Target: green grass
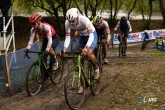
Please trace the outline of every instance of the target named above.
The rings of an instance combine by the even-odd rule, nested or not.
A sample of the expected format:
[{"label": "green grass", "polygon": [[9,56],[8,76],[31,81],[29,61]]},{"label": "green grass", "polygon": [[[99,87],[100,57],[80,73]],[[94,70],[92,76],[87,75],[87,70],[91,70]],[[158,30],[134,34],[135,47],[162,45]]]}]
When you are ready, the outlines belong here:
[{"label": "green grass", "polygon": [[153,50],[151,53],[156,56],[165,56],[165,52],[163,51],[157,50]]}]

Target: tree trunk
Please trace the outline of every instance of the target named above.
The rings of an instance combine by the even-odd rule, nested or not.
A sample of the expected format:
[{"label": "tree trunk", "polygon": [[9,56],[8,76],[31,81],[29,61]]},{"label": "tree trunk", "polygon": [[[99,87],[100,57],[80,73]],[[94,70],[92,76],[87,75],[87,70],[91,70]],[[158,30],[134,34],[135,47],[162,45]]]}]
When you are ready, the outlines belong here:
[{"label": "tree trunk", "polygon": [[129,20],[131,12],[133,11],[136,5],[137,1],[138,0],[134,0],[133,6],[132,7],[128,13],[128,20]]},{"label": "tree trunk", "polygon": [[164,0],[158,0],[159,8],[160,6],[160,11],[162,15],[163,19],[163,26],[165,26],[165,10],[164,3],[165,5]]}]

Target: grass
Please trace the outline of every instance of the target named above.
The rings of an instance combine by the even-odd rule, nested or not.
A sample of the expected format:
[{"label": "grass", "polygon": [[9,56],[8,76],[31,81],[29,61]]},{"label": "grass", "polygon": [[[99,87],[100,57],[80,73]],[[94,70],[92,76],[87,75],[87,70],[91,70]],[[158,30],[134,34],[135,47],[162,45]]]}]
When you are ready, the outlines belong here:
[{"label": "grass", "polygon": [[165,56],[165,52],[164,51],[156,50],[152,50],[152,54],[156,56]]}]

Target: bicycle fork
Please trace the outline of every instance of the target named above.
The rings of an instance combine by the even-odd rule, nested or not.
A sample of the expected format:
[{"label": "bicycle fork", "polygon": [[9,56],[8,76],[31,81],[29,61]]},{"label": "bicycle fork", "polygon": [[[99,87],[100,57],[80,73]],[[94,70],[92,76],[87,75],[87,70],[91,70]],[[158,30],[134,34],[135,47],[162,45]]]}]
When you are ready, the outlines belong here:
[{"label": "bicycle fork", "polygon": [[75,78],[76,80],[78,76],[78,89],[81,85],[81,73],[82,75],[81,71],[82,73],[81,68],[81,56],[78,55],[78,65],[76,65],[76,70],[74,70],[72,78],[73,78],[72,81],[72,88],[74,88],[75,84]]}]

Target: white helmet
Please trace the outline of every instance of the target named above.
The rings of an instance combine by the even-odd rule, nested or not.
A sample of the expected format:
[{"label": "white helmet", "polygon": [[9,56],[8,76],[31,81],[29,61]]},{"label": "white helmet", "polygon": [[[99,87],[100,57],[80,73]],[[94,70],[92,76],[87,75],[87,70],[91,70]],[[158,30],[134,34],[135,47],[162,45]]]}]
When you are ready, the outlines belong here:
[{"label": "white helmet", "polygon": [[76,8],[72,8],[68,10],[66,14],[66,19],[69,21],[73,21],[77,18],[79,14],[79,10]]}]

